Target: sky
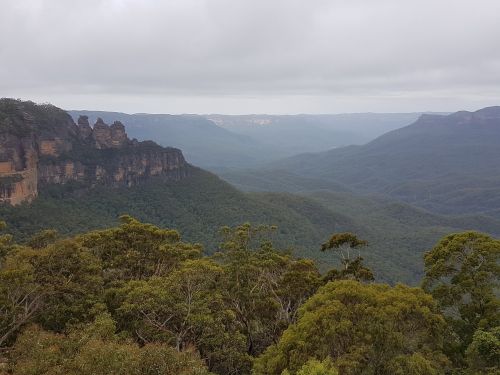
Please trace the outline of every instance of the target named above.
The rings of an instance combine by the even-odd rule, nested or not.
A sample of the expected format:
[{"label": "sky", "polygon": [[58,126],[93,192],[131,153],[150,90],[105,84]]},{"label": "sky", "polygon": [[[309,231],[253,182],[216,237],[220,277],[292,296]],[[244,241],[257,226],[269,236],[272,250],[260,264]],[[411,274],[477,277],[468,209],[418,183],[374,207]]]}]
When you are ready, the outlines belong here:
[{"label": "sky", "polygon": [[215,113],[238,114],[260,113],[281,114],[306,113],[391,112],[473,110],[492,105],[500,105],[500,0],[0,0],[0,97],[11,97],[50,103],[66,109],[79,109],[161,113]]}]

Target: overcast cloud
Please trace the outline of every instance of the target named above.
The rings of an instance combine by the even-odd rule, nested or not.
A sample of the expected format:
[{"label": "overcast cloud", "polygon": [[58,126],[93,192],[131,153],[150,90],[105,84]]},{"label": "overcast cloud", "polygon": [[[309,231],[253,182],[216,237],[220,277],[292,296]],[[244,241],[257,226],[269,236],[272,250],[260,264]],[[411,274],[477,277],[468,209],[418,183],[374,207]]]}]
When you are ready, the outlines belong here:
[{"label": "overcast cloud", "polygon": [[325,113],[370,111],[381,112],[474,109],[489,105],[500,105],[500,0],[136,0],[0,0],[0,95],[51,103],[69,109],[98,109],[130,112],[195,113]]}]

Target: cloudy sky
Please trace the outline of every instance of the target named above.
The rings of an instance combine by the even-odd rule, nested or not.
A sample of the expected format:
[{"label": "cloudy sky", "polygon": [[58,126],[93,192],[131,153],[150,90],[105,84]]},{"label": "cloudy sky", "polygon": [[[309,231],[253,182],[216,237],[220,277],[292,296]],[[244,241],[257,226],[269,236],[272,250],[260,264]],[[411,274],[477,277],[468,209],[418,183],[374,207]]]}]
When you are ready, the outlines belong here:
[{"label": "cloudy sky", "polygon": [[470,110],[489,105],[500,105],[500,1],[492,0],[0,0],[0,95],[51,103],[67,109],[95,109],[131,112],[181,113],[305,113],[436,111]]}]

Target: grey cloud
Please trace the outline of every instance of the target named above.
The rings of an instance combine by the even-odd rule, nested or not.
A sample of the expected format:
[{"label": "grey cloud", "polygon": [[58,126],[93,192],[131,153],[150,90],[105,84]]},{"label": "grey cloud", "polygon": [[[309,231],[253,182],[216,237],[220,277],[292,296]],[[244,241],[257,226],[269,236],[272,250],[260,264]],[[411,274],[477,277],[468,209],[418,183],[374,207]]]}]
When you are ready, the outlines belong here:
[{"label": "grey cloud", "polygon": [[330,112],[349,111],[452,110],[499,103],[500,93],[500,27],[498,20],[500,4],[497,0],[307,0],[86,0],[3,0],[0,16],[0,96],[17,96],[45,101],[66,107],[165,112]]}]

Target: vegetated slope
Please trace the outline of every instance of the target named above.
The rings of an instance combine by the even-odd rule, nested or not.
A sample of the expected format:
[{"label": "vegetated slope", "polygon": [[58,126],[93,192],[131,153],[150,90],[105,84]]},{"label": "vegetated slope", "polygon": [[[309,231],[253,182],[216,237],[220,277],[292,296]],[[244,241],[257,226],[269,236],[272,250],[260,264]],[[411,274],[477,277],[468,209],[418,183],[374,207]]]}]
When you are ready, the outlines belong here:
[{"label": "vegetated slope", "polygon": [[263,158],[263,147],[250,137],[234,133],[218,126],[201,116],[191,115],[145,114],[128,114],[116,112],[94,111],[67,111],[75,118],[81,115],[88,116],[92,124],[98,116],[106,122],[118,120],[124,123],[130,136],[142,140],[147,140],[151,139],[164,146],[170,146],[182,149],[184,154],[189,162],[200,167],[209,168],[217,166],[230,167],[245,167],[257,164],[266,160],[273,160]]},{"label": "vegetated slope", "polygon": [[347,187],[335,183],[330,180],[311,177],[300,176],[289,171],[285,170],[247,169],[242,169],[238,170],[222,171],[217,174],[222,178],[227,181],[240,190],[252,192],[278,192],[301,193],[313,191],[317,190],[350,191]]},{"label": "vegetated slope", "polygon": [[[72,185],[51,185],[40,192],[40,196],[31,204],[24,204],[14,207],[6,205],[0,206],[0,218],[8,223],[10,232],[20,239],[25,239],[37,231],[48,228],[54,228],[65,234],[71,234],[116,224],[120,214],[129,214],[143,221],[180,230],[186,240],[200,242],[207,246],[206,251],[212,253],[221,239],[217,233],[222,226],[233,226],[246,222],[277,225],[278,229],[275,238],[278,245],[284,249],[294,247],[299,254],[310,254],[320,259],[319,246],[335,228],[346,230],[351,228],[355,225],[344,215],[334,213],[317,203],[306,198],[282,195],[279,202],[268,196],[252,195],[240,192],[211,173],[193,167],[188,178],[178,181],[165,181],[161,179],[152,179],[140,186],[128,188],[112,188],[96,187],[91,190],[80,190],[72,191]],[[285,201],[293,201],[295,205],[285,206]]]},{"label": "vegetated slope", "polygon": [[477,230],[496,235],[500,235],[500,221],[487,216],[473,215],[450,216],[434,214],[407,204],[384,198],[370,196],[366,197],[344,192],[321,191],[308,194],[308,197],[315,199],[326,207],[344,214],[357,224],[360,229],[358,235],[369,242],[370,246],[366,251],[384,255],[372,262],[382,262],[375,267],[395,272],[392,279],[401,280],[404,276],[396,273],[400,269],[410,270],[414,278],[409,281],[414,281],[422,277],[422,257],[424,252],[428,250],[444,235],[465,230]]},{"label": "vegetated slope", "polygon": [[283,169],[303,177],[330,180],[344,185],[355,191],[362,192],[378,192],[441,213],[478,213],[495,214],[500,206],[500,107],[490,107],[474,112],[459,112],[446,116],[424,115],[412,125],[390,132],[363,146],[354,146],[331,150],[323,153],[298,155],[274,164],[268,169]]},{"label": "vegetated slope", "polygon": [[[320,179],[301,177],[285,171],[254,171],[247,173],[232,172],[222,175],[226,180],[247,191],[264,192],[290,191],[314,199],[330,210],[347,216],[355,225],[353,230],[361,237],[369,241],[370,247],[366,250],[368,262],[378,269],[383,269],[385,274],[390,274],[389,279],[415,282],[422,275],[422,256],[425,251],[429,250],[438,239],[447,234],[464,230],[473,229],[493,234],[500,234],[500,221],[489,216],[475,215],[445,215],[435,214],[391,198],[371,194],[367,195],[351,192],[343,186]],[[411,274],[411,280],[404,273]],[[399,269],[405,269],[403,273],[399,273]],[[371,258],[372,252],[378,255]]]},{"label": "vegetated slope", "polygon": [[[140,186],[129,188],[112,188],[98,187],[89,191],[71,191],[71,185],[53,185],[42,191],[39,197],[31,205],[25,204],[16,207],[0,206],[0,217],[8,223],[10,231],[18,238],[22,239],[42,229],[54,228],[65,234],[76,233],[117,224],[118,215],[127,213],[144,221],[167,227],[179,229],[186,240],[200,242],[206,245],[206,253],[212,253],[220,241],[218,234],[219,228],[226,225],[234,226],[248,221],[257,224],[271,224],[279,226],[274,239],[282,249],[293,248],[296,254],[316,259],[323,271],[337,263],[337,258],[332,254],[319,252],[320,244],[336,231],[352,231],[369,240],[372,246],[366,250],[366,261],[374,270],[378,279],[391,282],[401,281],[416,283],[421,273],[422,265],[422,255],[441,235],[467,228],[480,228],[487,224],[466,219],[462,222],[447,222],[439,225],[440,216],[431,216],[436,221],[428,222],[429,213],[422,213],[420,227],[414,222],[399,224],[392,219],[393,214],[382,213],[369,217],[346,204],[348,195],[339,195],[337,201],[327,196],[328,208],[320,195],[312,198],[283,193],[242,193],[211,173],[195,168],[188,177],[180,181],[164,181],[160,179],[153,179]],[[369,206],[370,202],[359,201],[357,207],[354,199],[351,203],[361,212],[365,204],[368,210],[380,210],[379,206]]]}]

